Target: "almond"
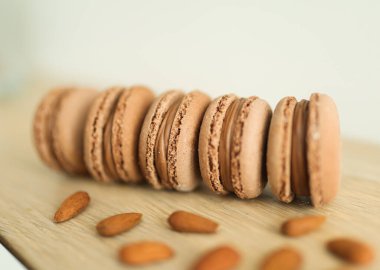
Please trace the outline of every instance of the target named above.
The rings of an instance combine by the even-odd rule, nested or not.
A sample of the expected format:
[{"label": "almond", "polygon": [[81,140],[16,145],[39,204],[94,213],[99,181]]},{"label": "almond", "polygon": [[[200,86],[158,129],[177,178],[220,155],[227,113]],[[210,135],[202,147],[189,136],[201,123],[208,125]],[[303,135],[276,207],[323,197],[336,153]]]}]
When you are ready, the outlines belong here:
[{"label": "almond", "polygon": [[152,241],[142,241],[123,246],[119,252],[119,259],[124,263],[131,265],[141,265],[148,264],[169,259],[175,254],[172,249],[164,243]]},{"label": "almond", "polygon": [[141,213],[122,213],[124,214],[120,214],[109,217],[105,219],[104,219],[97,224],[96,228],[99,234],[103,236],[114,236],[121,233],[125,232],[129,230],[135,226],[140,222],[142,215]]},{"label": "almond", "polygon": [[87,192],[82,191],[78,191],[70,196],[64,200],[59,208],[56,212],[54,217],[54,221],[57,223],[63,222],[68,220],[76,216],[85,209],[88,205],[90,201],[90,198]]},{"label": "almond", "polygon": [[325,222],[326,218],[326,217],[318,215],[312,215],[308,216],[298,217],[290,219],[282,224],[281,231],[284,235],[295,237],[296,236],[300,236],[311,232],[317,229]]},{"label": "almond", "polygon": [[211,220],[206,218],[189,212],[183,211],[176,211],[169,216],[168,221],[173,230],[180,232],[184,232],[205,233],[215,233],[216,229],[217,229],[218,225],[217,223]]},{"label": "almond", "polygon": [[274,251],[271,253],[264,259],[260,269],[263,270],[275,270],[279,269],[286,270],[293,270],[300,269],[301,267],[302,261],[302,257],[300,253],[295,249],[290,247],[284,247]]},{"label": "almond", "polygon": [[200,259],[195,265],[193,269],[196,270],[211,270],[209,269],[218,270],[222,270],[235,269],[240,261],[240,254],[236,250],[231,247],[227,246],[220,246],[208,252],[203,256]]},{"label": "almond", "polygon": [[338,238],[333,240],[332,240],[327,243],[327,248],[330,252],[344,260],[351,263],[358,264],[368,264],[373,261],[375,256],[373,248],[365,243],[355,240],[347,238]]}]

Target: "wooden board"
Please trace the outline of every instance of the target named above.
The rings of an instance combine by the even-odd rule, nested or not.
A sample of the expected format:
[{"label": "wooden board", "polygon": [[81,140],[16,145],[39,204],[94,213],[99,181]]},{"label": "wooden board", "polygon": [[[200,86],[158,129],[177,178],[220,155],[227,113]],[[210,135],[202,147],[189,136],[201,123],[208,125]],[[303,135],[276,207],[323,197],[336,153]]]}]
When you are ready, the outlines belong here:
[{"label": "wooden board", "polygon": [[[350,141],[343,142],[343,176],[341,190],[337,199],[327,207],[316,210],[306,205],[284,204],[275,201],[267,190],[259,199],[243,201],[232,196],[222,197],[215,196],[204,189],[188,194],[163,191],[155,191],[147,186],[105,185],[83,178],[71,178],[50,170],[41,163],[32,147],[31,132],[31,122],[33,111],[41,95],[25,95],[0,103],[0,241],[9,249],[27,266],[34,269],[126,269],[117,261],[117,251],[122,244],[144,239],[164,241],[175,249],[176,255],[173,260],[141,269],[187,269],[206,250],[220,244],[231,244],[241,251],[243,259],[239,269],[255,269],[264,255],[275,248],[284,245],[291,245],[300,249],[304,255],[304,269],[338,269],[343,263],[330,255],[325,249],[324,244],[327,240],[337,236],[351,236],[363,239],[376,247],[377,259],[369,269],[380,269],[380,165],[380,146]],[[214,235],[179,234],[168,229],[166,219],[171,212],[178,209],[183,209],[209,216],[220,223],[220,230]],[[281,236],[278,232],[281,222],[290,217],[314,213],[328,215],[328,220],[321,230],[302,238],[292,239]],[[142,223],[131,231],[114,238],[102,238],[96,234],[95,225],[102,218],[118,213],[136,211],[144,214]],[[91,196],[92,200],[88,209],[74,220],[61,224],[53,224],[52,216],[62,200],[68,195],[78,190],[86,190]]]}]

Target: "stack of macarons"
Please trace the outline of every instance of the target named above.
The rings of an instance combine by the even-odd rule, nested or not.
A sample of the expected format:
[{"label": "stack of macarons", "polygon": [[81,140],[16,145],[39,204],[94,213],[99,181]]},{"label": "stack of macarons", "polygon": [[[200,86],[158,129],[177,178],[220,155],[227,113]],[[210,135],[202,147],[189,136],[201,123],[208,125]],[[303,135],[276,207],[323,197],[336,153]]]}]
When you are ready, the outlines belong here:
[{"label": "stack of macarons", "polygon": [[335,197],[339,187],[340,171],[340,142],[338,113],[333,100],[326,95],[317,93],[311,95],[310,100],[297,101],[294,97],[282,98],[273,113],[267,101],[255,96],[244,98],[229,94],[211,100],[207,94],[197,91],[186,93],[179,90],[167,91],[156,97],[150,89],[142,86],[126,87],[113,87],[100,92],[91,89],[71,88],[62,88],[51,91],[43,98],[35,114],[33,129],[35,145],[41,158],[49,167],[73,174],[89,174],[95,179],[101,182],[121,181],[131,183],[146,181],[155,189],[171,189],[181,191],[190,191],[195,189],[203,179],[204,184],[216,194],[234,193],[238,197],[244,199],[254,198],[260,195],[268,182],[273,194],[278,200],[288,203],[297,198],[309,200],[317,207],[324,205]]}]

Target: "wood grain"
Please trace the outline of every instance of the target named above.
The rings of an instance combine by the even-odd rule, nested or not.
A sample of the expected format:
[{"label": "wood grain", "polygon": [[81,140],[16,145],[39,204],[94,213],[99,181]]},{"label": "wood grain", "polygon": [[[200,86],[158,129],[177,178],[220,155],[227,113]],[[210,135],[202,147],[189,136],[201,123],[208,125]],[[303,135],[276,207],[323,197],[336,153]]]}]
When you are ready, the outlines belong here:
[{"label": "wood grain", "polygon": [[[275,201],[268,190],[258,199],[250,200],[240,200],[232,196],[222,197],[216,196],[203,189],[190,193],[182,193],[153,190],[147,186],[116,185],[106,185],[97,183],[87,178],[74,178],[50,170],[40,162],[32,146],[31,133],[31,121],[34,109],[41,96],[40,91],[30,91],[20,97],[0,102],[0,173],[1,179],[0,198],[0,241],[31,269],[126,269],[117,261],[117,250],[123,244],[140,240],[157,240],[166,242],[176,251],[174,260],[138,269],[187,269],[205,251],[219,244],[231,244],[241,251],[243,259],[239,269],[255,269],[266,254],[275,248],[284,245],[290,245],[301,249],[305,259],[304,269],[337,269],[344,264],[333,257],[325,250],[324,243],[331,238],[338,236],[350,236],[360,238],[376,247],[377,259],[368,269],[380,269],[380,165],[380,146],[352,141],[343,141],[343,174],[342,185],[338,198],[328,206],[322,209],[313,209],[307,205],[283,204]],[[221,225],[216,235],[183,234],[170,230],[166,220],[169,214],[178,209],[190,211],[212,218]],[[143,212],[142,222],[135,229],[114,238],[104,238],[97,235],[95,227],[98,221],[108,216],[124,212]],[[327,221],[320,230],[307,236],[295,239],[282,236],[279,232],[281,223],[288,218],[305,214],[322,214],[328,217]],[[73,220],[60,224],[52,223],[52,216],[64,197],[78,190],[86,190],[92,198],[89,208]]]}]

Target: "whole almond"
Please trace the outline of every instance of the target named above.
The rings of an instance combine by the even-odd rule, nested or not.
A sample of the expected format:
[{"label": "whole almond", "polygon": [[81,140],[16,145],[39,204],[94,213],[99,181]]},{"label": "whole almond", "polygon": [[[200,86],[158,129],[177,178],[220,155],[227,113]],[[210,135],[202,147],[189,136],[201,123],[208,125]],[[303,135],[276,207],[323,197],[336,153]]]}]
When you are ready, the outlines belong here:
[{"label": "whole almond", "polygon": [[293,218],[288,220],[282,224],[281,231],[284,235],[290,236],[294,237],[303,235],[311,232],[317,229],[325,222],[326,218],[325,216],[317,215],[309,215],[311,216],[306,216]]},{"label": "whole almond", "polygon": [[332,240],[327,243],[327,248],[330,252],[344,260],[351,263],[358,264],[369,264],[374,260],[375,256],[373,248],[367,244],[360,241],[347,238],[338,238],[333,240]]},{"label": "whole almond", "polygon": [[120,214],[109,217],[105,219],[104,219],[97,224],[96,228],[99,234],[103,236],[114,236],[127,231],[134,227],[135,226],[140,222],[142,215],[141,213],[122,213],[124,214]]},{"label": "whole almond", "polygon": [[152,241],[142,241],[123,246],[119,252],[119,259],[124,263],[131,265],[141,265],[148,264],[169,259],[175,254],[172,249],[164,243]]},{"label": "whole almond", "polygon": [[54,216],[54,221],[57,223],[63,222],[68,220],[76,216],[84,210],[88,205],[90,201],[90,198],[87,192],[81,191],[77,191],[79,192],[74,193],[64,200],[59,208],[56,212]]},{"label": "whole almond", "polygon": [[240,261],[240,254],[236,250],[231,247],[227,246],[220,246],[208,252],[203,256],[200,259],[195,265],[193,269],[196,270],[224,270],[235,269]]},{"label": "whole almond", "polygon": [[176,211],[169,216],[168,221],[172,229],[179,232],[183,232],[206,233],[215,233],[216,229],[217,229],[218,225],[217,223],[209,219],[189,212],[183,211]]},{"label": "whole almond", "polygon": [[290,247],[284,247],[274,251],[264,258],[260,269],[263,270],[279,270],[277,269],[286,270],[293,270],[300,269],[302,264],[302,257],[300,253],[295,249]]}]

